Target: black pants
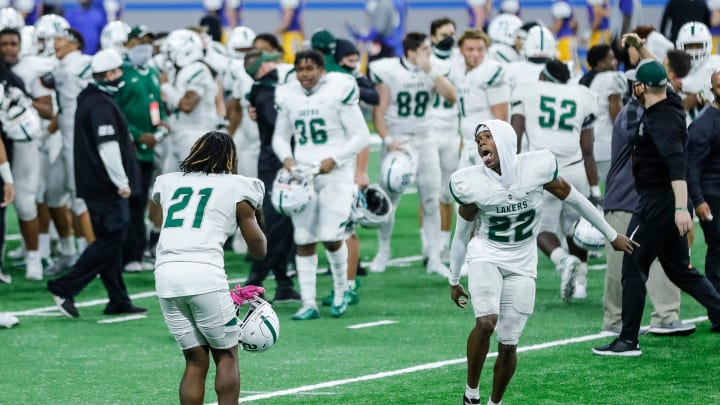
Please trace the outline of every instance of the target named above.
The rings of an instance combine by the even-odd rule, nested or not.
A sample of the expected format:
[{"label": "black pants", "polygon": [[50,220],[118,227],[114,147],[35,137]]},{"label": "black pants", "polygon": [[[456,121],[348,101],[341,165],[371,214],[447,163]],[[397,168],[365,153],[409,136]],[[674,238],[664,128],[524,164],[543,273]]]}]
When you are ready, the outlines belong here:
[{"label": "black pants", "polygon": [[720,196],[705,196],[706,201],[710,207],[714,219],[710,222],[700,221],[700,224],[703,230],[705,241],[707,245],[707,249],[705,263],[705,275],[717,291],[720,292]]},{"label": "black pants", "polygon": [[123,251],[123,265],[135,261],[141,261],[146,247],[147,242],[145,220],[145,216],[154,168],[154,163],[150,162],[140,161],[140,187],[139,192],[132,194],[128,201],[129,205],[130,223],[129,222],[128,234]]},{"label": "black pants", "polygon": [[122,276],[122,250],[126,238],[129,221],[129,205],[127,200],[118,199],[104,200],[85,199],[96,237],[95,241],[86,248],[68,274],[57,279],[48,281],[48,289],[54,294],[64,298],[73,298],[83,290],[99,274],[109,297],[108,308],[121,309],[128,308],[131,304]]},{"label": "black pants", "polygon": [[620,338],[637,342],[646,296],[646,282],[651,264],[657,257],[669,279],[682,290],[689,294],[707,309],[709,318],[714,325],[720,323],[720,296],[707,279],[696,270],[688,268],[689,260],[687,238],[680,235],[675,223],[675,209],[674,196],[671,191],[640,191],[640,202],[638,210],[634,213],[628,228],[628,235],[635,233],[633,239],[640,244],[631,255],[625,254],[622,269],[622,329]]},{"label": "black pants", "polygon": [[278,290],[285,289],[293,289],[292,281],[287,275],[288,252],[294,250],[294,229],[290,218],[279,213],[272,206],[271,199],[272,185],[278,170],[261,170],[258,177],[265,183],[266,193],[263,204],[264,224],[263,228],[267,241],[267,256],[262,260],[253,261],[250,273],[246,285],[252,285],[261,286],[271,270],[274,274]]}]

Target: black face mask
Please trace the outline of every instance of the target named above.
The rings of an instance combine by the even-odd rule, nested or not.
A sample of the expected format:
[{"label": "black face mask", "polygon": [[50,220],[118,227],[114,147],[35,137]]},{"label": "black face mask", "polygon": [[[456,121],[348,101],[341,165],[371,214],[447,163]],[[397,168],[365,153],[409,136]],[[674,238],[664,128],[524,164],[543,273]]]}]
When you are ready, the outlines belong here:
[{"label": "black face mask", "polygon": [[436,48],[443,51],[447,51],[451,50],[454,45],[455,42],[453,37],[449,36],[447,37],[446,37],[440,41],[435,45]]},{"label": "black face mask", "polygon": [[719,105],[720,105],[720,94],[719,94],[715,96],[715,103]]}]

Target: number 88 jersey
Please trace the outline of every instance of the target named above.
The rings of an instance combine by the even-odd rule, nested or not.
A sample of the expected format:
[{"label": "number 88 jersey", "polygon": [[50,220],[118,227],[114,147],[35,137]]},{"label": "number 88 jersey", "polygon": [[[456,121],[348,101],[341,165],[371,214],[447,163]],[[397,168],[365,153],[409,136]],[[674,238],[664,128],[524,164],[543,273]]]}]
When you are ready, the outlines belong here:
[{"label": "number 88 jersey", "polygon": [[580,146],[580,135],[582,130],[594,126],[597,107],[597,96],[585,86],[555,83],[546,81],[525,83],[515,89],[511,97],[511,115],[523,115],[525,119],[525,128],[528,139],[530,151],[546,149],[553,153],[561,167],[582,160],[582,154]]},{"label": "number 88 jersey", "polygon": [[388,86],[390,90],[390,102],[385,114],[385,122],[390,135],[403,134],[428,134],[431,128],[430,112],[435,96],[435,85],[433,80],[424,72],[403,58],[387,58],[379,60],[370,63],[369,68],[371,80],[377,84],[382,83]]}]

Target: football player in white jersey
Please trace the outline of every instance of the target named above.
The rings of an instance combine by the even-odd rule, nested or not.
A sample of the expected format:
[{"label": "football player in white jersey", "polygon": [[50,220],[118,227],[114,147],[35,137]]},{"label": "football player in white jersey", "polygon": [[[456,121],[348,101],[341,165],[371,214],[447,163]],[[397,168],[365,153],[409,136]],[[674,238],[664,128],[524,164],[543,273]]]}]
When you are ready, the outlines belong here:
[{"label": "football player in white jersey", "polygon": [[[174,162],[179,162],[188,152],[200,135],[215,128],[217,123],[217,116],[215,98],[218,91],[218,84],[213,76],[209,67],[202,61],[204,56],[202,41],[198,34],[186,29],[182,29],[171,32],[166,41],[168,58],[178,70],[173,82],[166,82],[161,85],[161,90],[167,105],[175,117],[170,124],[172,132],[171,136],[172,140],[170,158]],[[176,167],[166,168],[175,172]]]},{"label": "football player in white jersey", "polygon": [[556,47],[556,41],[554,36],[548,28],[541,25],[536,25],[529,30],[523,43],[522,54],[526,59],[510,63],[505,66],[507,80],[512,90],[520,84],[524,83],[537,81],[540,73],[548,60],[554,58],[557,52]]},{"label": "football player in white jersey", "polygon": [[[545,149],[551,151],[559,163],[559,173],[583,195],[590,195],[591,187],[598,185],[597,169],[593,155],[593,129],[597,108],[596,96],[585,86],[566,84],[570,76],[568,66],[559,60],[552,60],[547,62],[538,82],[524,84],[521,91],[514,91],[511,102],[511,122],[520,140],[523,133],[527,134],[530,152]],[[587,278],[587,252],[575,246],[572,240],[573,225],[579,218],[577,212],[567,207],[550,193],[544,193],[544,208],[538,244],[542,251],[549,256],[562,275],[570,273],[570,278],[561,277],[561,297],[566,301],[572,297],[585,299]],[[562,248],[557,234],[566,235],[570,254]],[[599,200],[599,188],[593,187],[598,193],[592,196]]]},{"label": "football player in white jersey", "polygon": [[[355,190],[354,183],[356,156],[368,146],[369,132],[359,106],[359,91],[353,77],[340,73],[325,73],[323,54],[313,50],[306,50],[295,54],[295,68],[298,81],[276,88],[275,101],[278,113],[272,145],[274,151],[286,170],[292,171],[305,168],[318,167],[319,173],[311,182],[312,196],[306,208],[291,216],[294,228],[294,239],[297,246],[296,262],[302,306],[292,318],[299,321],[319,318],[316,299],[317,242],[323,242],[333,278],[334,299],[331,308],[331,316],[336,317],[343,316],[352,297],[347,286],[347,268],[348,252],[344,237],[345,227],[351,212]],[[295,147],[293,152],[291,141],[295,137]]]},{"label": "football player in white jersey", "polygon": [[[611,47],[606,44],[593,46],[587,53],[587,62],[592,70],[580,80],[580,84],[589,87],[598,97],[597,106],[598,106],[594,130],[594,142],[593,151],[598,171],[598,177],[601,182],[605,181],[610,165],[612,129],[614,120],[622,108],[622,97],[628,91],[627,80],[623,74],[617,71],[617,62]],[[599,189],[594,194],[599,195]]]},{"label": "football player in white jersey", "polygon": [[[426,34],[411,32],[406,35],[403,41],[404,57],[380,59],[371,63],[369,67],[370,74],[380,96],[380,104],[373,109],[373,121],[378,135],[382,138],[385,152],[395,151],[404,148],[413,150],[422,164],[418,166],[416,181],[418,192],[424,215],[423,226],[428,248],[426,253],[428,257],[427,270],[432,273],[447,274],[447,269],[441,260],[439,196],[440,192],[440,165],[436,141],[431,138],[431,115],[429,111],[436,93],[440,94],[448,103],[456,103],[455,89],[448,79],[443,76],[443,72],[434,69],[430,61],[431,51],[430,41]],[[394,212],[380,230],[378,251],[370,267],[371,272],[384,272],[391,257],[390,244],[394,223]],[[397,207],[401,194],[382,183],[393,204],[393,210]]]},{"label": "football player in white jersey", "polygon": [[[41,280],[43,275],[43,269],[39,247],[39,224],[37,206],[37,201],[41,170],[40,141],[41,133],[31,134],[32,139],[28,138],[25,142],[17,140],[13,141],[13,171],[15,175],[15,189],[16,193],[15,206],[23,239],[25,250],[26,278],[34,280]],[[0,31],[0,52],[3,62],[13,70],[22,80],[26,91],[33,100],[33,106],[43,119],[50,119],[53,115],[53,107],[52,90],[42,85],[40,78],[49,72],[52,67],[39,63],[39,59],[32,57],[20,58],[21,50],[21,36],[19,30],[7,28]]]},{"label": "football player in white jersey", "polygon": [[700,22],[688,22],[680,28],[676,41],[676,47],[689,53],[693,57],[692,69],[682,81],[683,104],[687,113],[686,117],[688,126],[702,109],[706,102],[710,102],[714,98],[711,91],[710,76],[716,71],[720,69],[720,55],[711,55],[712,47],[712,36],[707,26]]},{"label": "football player in white jersey", "polygon": [[523,23],[521,19],[512,14],[503,13],[493,18],[488,27],[487,34],[491,38],[492,42],[488,49],[488,55],[496,61],[502,64],[506,64],[520,59],[520,55],[515,48],[516,38],[516,33]]},{"label": "football player in white jersey", "polygon": [[240,381],[237,354],[240,330],[224,267],[223,246],[226,239],[239,227],[253,257],[260,259],[266,255],[266,240],[256,220],[256,212],[262,205],[264,194],[264,184],[257,179],[237,175],[237,156],[233,140],[226,133],[208,132],[196,142],[180,165],[182,171],[158,176],[153,187],[152,200],[162,207],[164,222],[157,248],[155,285],[166,325],[184,354],[186,365],[180,386],[180,403],[202,403],[211,352],[216,366],[215,387],[219,403],[234,404],[238,403]]},{"label": "football player in white jersey", "polygon": [[[603,233],[615,249],[631,253],[636,243],[614,231],[590,202],[568,182],[558,175],[558,163],[551,152],[542,150],[516,155],[517,138],[510,124],[497,120],[482,122],[477,128],[475,139],[477,152],[483,163],[460,170],[451,175],[450,187],[459,206],[456,229],[451,248],[451,274],[449,278],[451,298],[459,307],[464,308],[470,298],[476,321],[467,341],[467,382],[463,404],[480,404],[479,379],[489,348],[491,334],[497,330],[498,350],[491,392],[488,404],[499,404],[515,371],[517,363],[517,345],[527,320],[533,312],[535,299],[535,281],[537,269],[537,250],[535,240],[540,230],[540,216],[544,207],[543,190],[571,206]],[[460,269],[465,261],[469,267],[468,281],[469,297],[460,283]],[[480,224],[471,236],[478,219]]]},{"label": "football player in white jersey", "polygon": [[[453,213],[453,200],[447,188],[441,186],[448,183],[450,174],[458,168],[461,139],[459,135],[458,112],[458,102],[450,103],[436,93],[431,111],[432,129],[431,127],[432,138],[436,141],[439,155],[441,175],[440,204],[441,229],[440,236],[442,261],[446,263],[448,259]],[[450,18],[440,18],[433,21],[430,28],[430,36],[432,43],[431,63],[434,69],[438,69],[443,72],[449,72],[454,64],[463,63],[453,46],[456,29],[455,23]],[[425,252],[426,238],[421,229],[423,252]]]},{"label": "football player in white jersey", "polygon": [[494,118],[508,122],[508,104],[510,97],[510,88],[505,80],[503,65],[486,55],[491,40],[483,31],[473,29],[469,29],[464,32],[459,40],[460,51],[464,59],[464,64],[455,64],[450,75],[451,80],[457,87],[460,110],[460,126],[463,144],[459,167],[465,167],[479,163],[473,142],[475,126],[480,122]]}]

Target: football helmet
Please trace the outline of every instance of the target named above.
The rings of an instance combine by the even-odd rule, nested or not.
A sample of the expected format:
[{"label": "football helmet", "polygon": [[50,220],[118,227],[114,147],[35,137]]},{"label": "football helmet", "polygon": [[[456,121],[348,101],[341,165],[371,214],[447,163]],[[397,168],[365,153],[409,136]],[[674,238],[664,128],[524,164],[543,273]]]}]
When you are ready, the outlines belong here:
[{"label": "football helmet", "polygon": [[167,54],[168,59],[175,65],[180,68],[187,66],[194,62],[204,59],[204,46],[201,37],[194,32],[186,29],[178,29],[170,33],[164,44]]},{"label": "football helmet", "polygon": [[291,172],[283,168],[278,173],[273,184],[273,189],[271,195],[271,202],[276,211],[284,215],[291,216],[302,212],[307,206],[313,197],[314,193],[312,187],[312,174],[305,169],[295,169]]},{"label": "football helmet", "polygon": [[530,28],[524,42],[522,53],[528,58],[555,58],[556,54],[556,39],[552,32],[547,27],[540,25]]},{"label": "football helmet", "polygon": [[391,192],[398,193],[404,192],[410,184],[414,183],[417,172],[417,158],[414,152],[410,148],[403,147],[403,148],[386,153],[381,165],[381,184],[383,188]]},{"label": "football helmet", "polygon": [[240,58],[244,56],[244,52],[240,50],[251,49],[256,36],[256,33],[248,27],[240,26],[233,29],[230,34],[227,41],[227,49],[229,54],[234,58]]},{"label": "football helmet", "polygon": [[372,184],[363,190],[357,189],[351,215],[352,221],[365,228],[378,228],[387,221],[392,211],[392,202],[385,192],[376,184]]},{"label": "football helmet", "polygon": [[9,138],[18,141],[30,141],[35,136],[39,134],[41,129],[41,125],[39,116],[34,108],[32,108],[32,100],[20,89],[16,87],[0,84],[0,120],[4,131]]},{"label": "football helmet", "polygon": [[488,34],[492,41],[510,46],[514,46],[517,31],[523,24],[522,20],[516,16],[511,14],[501,14],[494,18],[493,18],[488,27]]},{"label": "football helmet", "polygon": [[125,52],[125,44],[128,40],[128,35],[132,28],[126,23],[122,21],[113,21],[105,25],[101,32],[100,38],[101,48],[104,49],[114,49],[121,53],[121,54]]},{"label": "football helmet", "polygon": [[606,240],[605,236],[589,222],[585,218],[581,217],[576,224],[573,233],[573,242],[579,247],[585,250],[592,251],[604,248]]},{"label": "football helmet", "polygon": [[54,37],[70,28],[69,23],[63,17],[53,14],[47,14],[39,18],[35,24],[35,36],[38,48],[38,53],[43,56],[54,56],[55,52],[54,45]]},{"label": "football helmet", "polygon": [[692,56],[692,66],[697,66],[706,60],[710,56],[712,49],[712,36],[707,26],[700,22],[688,22],[682,26],[678,32],[676,43],[676,48],[685,51]]},{"label": "football helmet", "polygon": [[0,9],[0,29],[4,29],[8,28],[13,29],[19,29],[26,25],[23,17],[16,9],[9,7],[4,8]]},{"label": "football helmet", "polygon": [[249,307],[246,313],[242,315],[242,306],[236,307],[236,313],[240,326],[239,344],[243,350],[251,352],[263,352],[275,345],[279,337],[280,328],[279,319],[272,307],[270,303],[259,297],[256,297],[244,302]]}]

